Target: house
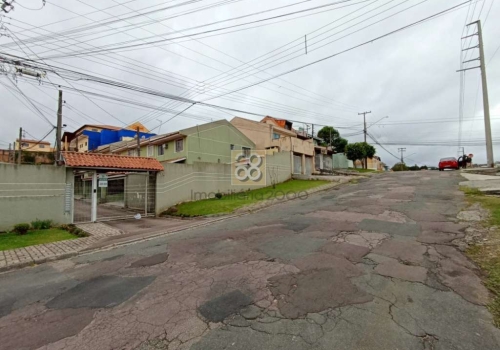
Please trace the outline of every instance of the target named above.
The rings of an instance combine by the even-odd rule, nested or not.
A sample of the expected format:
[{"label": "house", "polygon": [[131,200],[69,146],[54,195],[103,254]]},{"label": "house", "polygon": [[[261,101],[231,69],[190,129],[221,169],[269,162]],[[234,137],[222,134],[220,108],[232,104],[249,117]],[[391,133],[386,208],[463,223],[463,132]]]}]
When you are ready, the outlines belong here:
[{"label": "house", "polygon": [[271,152],[277,152],[288,151],[293,153],[293,172],[296,174],[312,174],[314,167],[314,157],[315,153],[313,140],[299,138],[296,131],[293,130],[292,123],[285,120],[266,117],[259,122],[246,119],[244,118],[236,117],[231,120],[231,124],[233,125],[254,142],[257,149],[262,150],[268,150]]},{"label": "house", "polygon": [[[373,158],[368,158],[367,161],[367,169],[370,169],[378,171],[384,171],[384,165],[385,165],[378,156],[374,156]],[[360,160],[356,160],[355,164],[353,165],[357,168],[362,168],[363,164]]]},{"label": "house", "polygon": [[[224,119],[173,132],[140,140],[140,155],[155,158],[161,162],[194,164],[196,162],[223,163],[228,164],[233,161],[231,154],[231,150],[241,150],[247,152],[256,148],[254,142],[243,133],[230,123]],[[137,139],[129,141],[123,141],[99,147],[97,152],[134,156],[138,156],[138,150]]]},{"label": "house", "polygon": [[[21,139],[20,143],[21,147],[21,150],[25,152],[47,152],[49,153],[54,151],[54,148],[52,148],[50,142],[45,141],[41,141],[26,139]],[[14,149],[16,152],[19,148],[19,139],[16,139],[15,143],[14,144]]]},{"label": "house", "polygon": [[101,146],[121,141],[132,140],[136,137],[138,129],[141,138],[148,138],[155,135],[154,133],[150,133],[141,123],[137,122],[125,128],[124,128],[107,125],[99,125],[87,124],[72,132],[65,132],[62,137],[63,147],[64,151],[86,152],[95,150]]},{"label": "house", "polygon": [[320,145],[325,143],[321,138],[313,137],[314,148],[315,152],[315,173],[321,173],[326,172],[331,173],[334,167],[333,162],[333,156],[334,152],[332,146],[324,146]]}]

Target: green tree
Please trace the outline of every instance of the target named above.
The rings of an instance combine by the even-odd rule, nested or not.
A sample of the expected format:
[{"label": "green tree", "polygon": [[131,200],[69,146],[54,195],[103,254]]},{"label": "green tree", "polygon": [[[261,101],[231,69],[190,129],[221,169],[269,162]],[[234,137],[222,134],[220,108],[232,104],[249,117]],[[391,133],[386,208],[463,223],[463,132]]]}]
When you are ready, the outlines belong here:
[{"label": "green tree", "polygon": [[401,163],[396,163],[392,168],[391,170],[394,171],[407,171],[408,169],[409,168],[405,165],[407,164]]},{"label": "green tree", "polygon": [[345,148],[348,143],[348,141],[340,136],[339,131],[334,128],[330,126],[324,126],[317,134],[317,136],[325,141],[326,146],[333,146],[337,152],[344,152]]},{"label": "green tree", "polygon": [[361,145],[364,155],[365,155],[363,161],[364,168],[367,169],[367,158],[371,158],[375,155],[376,151],[376,149],[371,145],[365,142],[362,142]]},{"label": "green tree", "polygon": [[355,168],[356,166],[356,161],[358,160],[362,160],[364,157],[364,150],[360,143],[353,143],[351,144],[347,144],[345,147],[345,154],[348,159],[353,161],[354,165]]},{"label": "green tree", "polygon": [[365,170],[367,166],[366,162],[366,158],[371,158],[376,154],[376,149],[372,146],[367,143],[363,142],[357,142],[359,143],[347,144],[345,148],[346,157],[351,160],[355,163],[359,159],[362,163]]}]

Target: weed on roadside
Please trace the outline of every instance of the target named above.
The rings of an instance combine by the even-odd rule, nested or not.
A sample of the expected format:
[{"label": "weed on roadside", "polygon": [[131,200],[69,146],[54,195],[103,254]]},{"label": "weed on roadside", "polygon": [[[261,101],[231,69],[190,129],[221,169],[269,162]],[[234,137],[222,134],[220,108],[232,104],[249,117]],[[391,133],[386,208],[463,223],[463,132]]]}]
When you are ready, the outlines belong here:
[{"label": "weed on roadside", "polygon": [[493,298],[488,307],[494,318],[494,322],[495,326],[500,328],[500,228],[500,197],[486,195],[477,189],[460,188],[466,195],[466,199],[470,204],[479,203],[485,209],[489,210],[490,216],[488,220],[482,223],[484,227],[488,229],[484,243],[470,246],[465,253],[478,265],[485,274],[486,278],[484,282],[486,287],[491,291]]}]

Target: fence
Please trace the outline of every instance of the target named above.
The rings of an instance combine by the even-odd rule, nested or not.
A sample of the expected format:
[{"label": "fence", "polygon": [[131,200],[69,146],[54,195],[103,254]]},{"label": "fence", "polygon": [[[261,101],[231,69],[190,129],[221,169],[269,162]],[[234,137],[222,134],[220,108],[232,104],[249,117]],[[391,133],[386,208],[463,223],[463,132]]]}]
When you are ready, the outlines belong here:
[{"label": "fence", "polygon": [[67,191],[72,189],[72,173],[63,167],[58,167],[51,165],[26,165],[0,164],[0,231],[5,231],[11,229],[13,225],[20,223],[28,223],[37,219],[50,219],[57,223],[67,223],[71,222],[71,203],[67,203]]},{"label": "fence", "polygon": [[[232,168],[230,164],[208,163],[199,163],[190,164],[164,164],[165,171],[157,175],[156,190],[156,213],[158,214],[170,207],[181,202],[201,199],[205,198],[210,194],[221,193],[238,192],[258,188],[258,186],[251,186],[231,185],[231,174]],[[292,173],[290,152],[281,152],[266,156],[266,181],[268,187],[275,183],[280,183],[290,179]]]},{"label": "fence", "polygon": [[349,161],[345,155],[341,153],[337,153],[339,154],[334,154],[332,155],[333,161],[333,168],[336,169],[346,169],[351,166],[349,166]]}]

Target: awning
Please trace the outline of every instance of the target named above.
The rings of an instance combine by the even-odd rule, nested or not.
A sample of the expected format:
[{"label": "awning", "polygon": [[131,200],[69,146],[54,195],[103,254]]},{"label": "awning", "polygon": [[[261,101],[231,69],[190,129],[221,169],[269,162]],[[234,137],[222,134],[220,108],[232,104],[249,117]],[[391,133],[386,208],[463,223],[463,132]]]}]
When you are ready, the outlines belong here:
[{"label": "awning", "polygon": [[140,157],[123,156],[112,154],[89,153],[73,152],[62,152],[64,162],[67,167],[95,169],[112,170],[119,170],[152,171],[163,171],[164,169],[160,162],[154,158]]},{"label": "awning", "polygon": [[165,162],[170,163],[179,163],[186,160],[186,157],[183,157],[179,158],[168,160]]}]

